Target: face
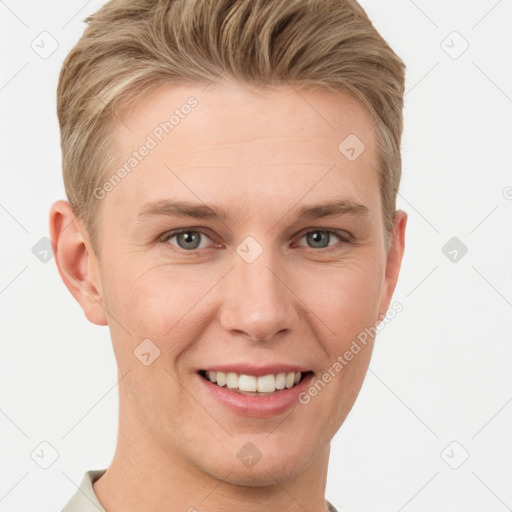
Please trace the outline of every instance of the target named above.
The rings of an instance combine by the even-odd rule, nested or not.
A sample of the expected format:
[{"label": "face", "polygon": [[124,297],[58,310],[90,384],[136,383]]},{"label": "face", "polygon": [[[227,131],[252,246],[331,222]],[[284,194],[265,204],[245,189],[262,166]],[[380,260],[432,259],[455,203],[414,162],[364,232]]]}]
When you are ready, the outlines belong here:
[{"label": "face", "polygon": [[[96,269],[99,302],[110,327],[115,355],[123,380],[120,386],[121,415],[142,435],[176,458],[211,476],[249,485],[269,483],[269,474],[284,481],[304,471],[320,453],[324,453],[354,403],[369,363],[373,342],[371,337],[342,369],[335,365],[365,328],[373,327],[387,310],[397,278],[403,248],[404,216],[395,221],[394,243],[402,242],[402,248],[386,253],[374,132],[368,112],[347,94],[323,91],[299,91],[284,86],[263,92],[228,83],[214,83],[209,86],[164,87],[124,111],[115,129],[120,168],[137,152],[129,172],[97,192],[100,204],[100,244],[96,255],[89,251],[90,265]],[[261,396],[249,396],[207,381],[202,370],[248,375],[239,381],[241,387],[275,384],[284,380],[280,373],[302,372],[298,385]],[[338,147],[352,133],[365,145],[350,138],[356,152]],[[161,125],[178,109],[173,126]],[[330,368],[331,380],[317,385]],[[88,317],[100,324],[96,316],[89,309]],[[227,382],[238,382],[231,374]]]}]

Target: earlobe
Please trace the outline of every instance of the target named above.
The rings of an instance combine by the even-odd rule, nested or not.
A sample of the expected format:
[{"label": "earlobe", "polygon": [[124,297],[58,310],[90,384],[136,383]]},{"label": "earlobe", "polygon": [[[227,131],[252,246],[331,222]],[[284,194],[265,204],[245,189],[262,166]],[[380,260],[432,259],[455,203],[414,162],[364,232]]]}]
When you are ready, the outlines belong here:
[{"label": "earlobe", "polygon": [[69,202],[61,200],[54,203],[50,210],[49,226],[51,239],[55,253],[55,259],[58,270],[64,283],[73,296],[81,306],[88,320],[97,325],[108,325],[107,317],[103,308],[103,298],[101,294],[101,285],[96,267],[96,257],[91,247],[86,233],[80,221],[75,214]]},{"label": "earlobe", "polygon": [[395,213],[394,225],[391,240],[390,248],[387,255],[384,283],[379,311],[378,321],[383,320],[389,307],[398,279],[402,261],[405,247],[405,233],[407,221],[407,213],[398,209]]}]

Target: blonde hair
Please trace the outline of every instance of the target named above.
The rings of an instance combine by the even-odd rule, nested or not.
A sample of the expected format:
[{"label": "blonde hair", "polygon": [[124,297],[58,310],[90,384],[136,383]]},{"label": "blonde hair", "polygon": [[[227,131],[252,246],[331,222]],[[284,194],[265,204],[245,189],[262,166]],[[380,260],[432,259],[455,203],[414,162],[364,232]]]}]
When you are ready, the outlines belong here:
[{"label": "blonde hair", "polygon": [[116,163],[116,150],[112,137],[111,122],[122,107],[165,84],[209,83],[221,74],[236,81],[261,87],[290,84],[295,87],[327,89],[352,93],[368,110],[374,122],[378,152],[382,207],[387,249],[393,227],[401,170],[400,146],[403,127],[402,113],[405,76],[405,65],[375,29],[362,7],[354,0],[112,0],[86,19],[87,26],[81,38],[67,56],[61,69],[57,92],[57,112],[60,126],[64,185],[68,199],[76,215],[83,221],[94,248],[98,240],[97,225],[99,202],[93,193]]}]

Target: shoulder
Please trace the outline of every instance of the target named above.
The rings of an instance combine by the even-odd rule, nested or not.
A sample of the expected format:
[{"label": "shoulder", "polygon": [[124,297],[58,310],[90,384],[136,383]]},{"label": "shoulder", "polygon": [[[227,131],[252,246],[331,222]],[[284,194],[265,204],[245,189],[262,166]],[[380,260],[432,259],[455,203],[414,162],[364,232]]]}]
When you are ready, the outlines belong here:
[{"label": "shoulder", "polygon": [[106,469],[100,469],[98,470],[90,470],[85,473],[79,487],[74,494],[61,511],[62,512],[105,512],[94,491],[93,484],[96,480],[102,476]]}]

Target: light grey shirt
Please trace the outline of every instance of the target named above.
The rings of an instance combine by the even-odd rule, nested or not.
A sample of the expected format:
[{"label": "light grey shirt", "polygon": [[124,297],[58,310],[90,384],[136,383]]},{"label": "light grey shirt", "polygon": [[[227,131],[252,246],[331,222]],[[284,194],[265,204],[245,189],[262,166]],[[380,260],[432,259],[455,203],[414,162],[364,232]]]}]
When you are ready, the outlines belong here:
[{"label": "light grey shirt", "polygon": [[[61,512],[106,512],[105,510],[99,501],[93,489],[93,483],[102,476],[106,469],[99,470],[90,470],[86,472],[82,480],[79,488],[62,510]],[[338,512],[336,508],[326,499],[327,508],[328,512]]]}]

